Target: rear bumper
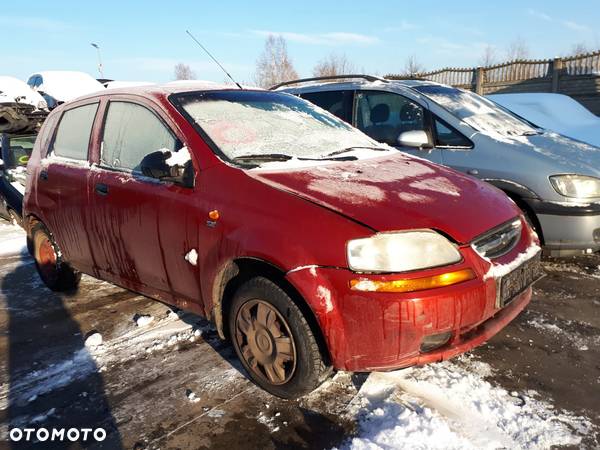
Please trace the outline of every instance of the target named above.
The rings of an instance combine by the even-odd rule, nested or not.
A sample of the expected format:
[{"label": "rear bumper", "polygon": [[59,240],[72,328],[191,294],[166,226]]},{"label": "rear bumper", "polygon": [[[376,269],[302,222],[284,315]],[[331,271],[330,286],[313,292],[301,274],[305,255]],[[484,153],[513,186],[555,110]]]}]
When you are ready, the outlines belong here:
[{"label": "rear bumper", "polygon": [[[531,286],[519,294],[505,307],[499,310],[496,306],[497,283],[494,278],[486,276],[492,264],[478,256],[471,247],[462,247],[465,260],[450,269],[472,268],[477,275],[475,279],[446,287],[411,293],[366,292],[353,290],[349,287],[351,280],[358,275],[346,269],[334,268],[315,268],[290,272],[286,277],[308,302],[312,309],[325,339],[333,366],[338,369],[352,371],[377,371],[394,369],[444,360],[465,352],[483,343],[503,328],[521,312],[531,299],[532,291]],[[442,346],[429,351],[421,351],[425,338],[448,332],[451,338]],[[535,239],[529,235],[524,244],[496,264],[507,264],[516,259]],[[447,267],[426,271],[431,275],[448,271]],[[394,278],[383,274],[379,278]]]},{"label": "rear bumper", "polygon": [[539,221],[544,239],[544,245],[546,250],[587,250],[596,251],[600,250],[600,203],[595,203],[579,206],[571,206],[535,200],[529,202]]}]

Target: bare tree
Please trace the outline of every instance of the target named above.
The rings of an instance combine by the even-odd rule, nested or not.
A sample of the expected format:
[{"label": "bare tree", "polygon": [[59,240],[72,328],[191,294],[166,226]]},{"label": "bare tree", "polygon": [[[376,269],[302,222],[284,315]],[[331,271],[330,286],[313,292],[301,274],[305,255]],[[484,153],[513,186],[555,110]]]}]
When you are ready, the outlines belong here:
[{"label": "bare tree", "polygon": [[317,63],[313,70],[313,76],[317,77],[326,76],[332,76],[350,74],[357,71],[356,70],[355,66],[349,61],[345,55],[337,55],[334,52]]},{"label": "bare tree", "polygon": [[518,37],[510,43],[506,51],[506,58],[510,61],[527,59],[530,55],[529,46],[522,37]]},{"label": "bare tree", "polygon": [[585,54],[590,52],[590,48],[584,43],[580,42],[573,45],[571,51],[571,55],[576,55]]},{"label": "bare tree", "polygon": [[404,68],[404,75],[413,75],[421,73],[425,71],[425,67],[418,61],[417,56],[413,54],[409,56],[406,60]]},{"label": "bare tree", "polygon": [[176,80],[191,80],[196,78],[196,74],[190,67],[190,66],[183,63],[177,63],[174,68],[174,75]]},{"label": "bare tree", "polygon": [[259,87],[267,88],[282,82],[297,79],[298,75],[287,52],[287,45],[285,39],[281,36],[277,36],[269,35],[266,40],[264,50],[258,60],[255,75],[255,82]]},{"label": "bare tree", "polygon": [[482,53],[480,57],[479,64],[481,67],[485,67],[494,65],[497,59],[496,50],[492,45],[486,45],[483,49]]}]

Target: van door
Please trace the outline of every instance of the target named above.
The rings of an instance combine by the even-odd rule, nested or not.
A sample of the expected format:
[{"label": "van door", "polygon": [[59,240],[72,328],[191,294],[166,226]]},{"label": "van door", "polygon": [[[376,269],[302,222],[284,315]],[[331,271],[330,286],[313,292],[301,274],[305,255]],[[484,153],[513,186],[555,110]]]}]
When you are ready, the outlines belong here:
[{"label": "van door", "polygon": [[189,263],[185,258],[190,251],[197,251],[199,224],[195,212],[194,189],[168,182],[164,182],[141,175],[140,164],[143,158],[150,153],[163,149],[174,152],[182,146],[164,120],[146,105],[118,100],[108,102],[100,151],[100,159],[94,167],[90,188],[95,212],[91,233],[94,237],[94,251],[99,275],[123,286],[169,301],[177,301],[180,296],[193,301],[200,301],[199,276],[198,266]]},{"label": "van door", "polygon": [[93,265],[90,245],[88,209],[90,205],[87,186],[90,169],[88,158],[93,123],[98,109],[98,102],[89,104],[68,109],[62,114],[52,143],[45,157],[41,162],[38,174],[38,197],[37,201],[43,221],[53,235],[68,262],[77,269],[88,273]]},{"label": "van door", "polygon": [[398,140],[401,133],[412,131],[425,131],[433,142],[432,132],[429,123],[429,114],[422,106],[404,96],[392,92],[362,90],[355,93],[355,115],[354,126],[377,141],[390,145],[401,151],[421,157],[437,163],[443,162],[441,152],[437,149],[417,149],[399,145]]}]

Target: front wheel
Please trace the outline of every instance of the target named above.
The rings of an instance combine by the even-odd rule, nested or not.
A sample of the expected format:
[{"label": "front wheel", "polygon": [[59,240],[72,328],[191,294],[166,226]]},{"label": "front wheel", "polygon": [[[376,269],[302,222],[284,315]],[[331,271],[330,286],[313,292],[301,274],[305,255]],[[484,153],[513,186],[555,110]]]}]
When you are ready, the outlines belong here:
[{"label": "front wheel", "polygon": [[57,245],[52,236],[42,224],[38,223],[32,228],[32,240],[33,254],[38,272],[42,280],[47,287],[54,291],[71,291],[76,289],[81,278],[81,274],[73,269],[65,262],[62,259],[61,253]]},{"label": "front wheel", "polygon": [[287,294],[273,282],[263,277],[256,277],[243,284],[235,294],[229,313],[229,328],[232,342],[239,359],[252,380],[261,387],[276,396],[288,399],[300,397],[312,391],[325,379],[329,372],[314,335],[303,313]]}]

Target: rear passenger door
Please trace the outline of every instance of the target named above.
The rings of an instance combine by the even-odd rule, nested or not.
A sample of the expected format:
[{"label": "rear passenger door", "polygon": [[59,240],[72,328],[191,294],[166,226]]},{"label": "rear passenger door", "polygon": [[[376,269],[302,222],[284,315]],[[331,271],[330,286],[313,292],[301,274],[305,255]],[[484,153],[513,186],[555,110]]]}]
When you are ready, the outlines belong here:
[{"label": "rear passenger door", "polygon": [[197,251],[199,226],[194,209],[193,189],[141,175],[140,163],[145,156],[162,149],[174,152],[181,148],[182,144],[164,119],[150,105],[121,100],[113,100],[108,103],[104,123],[98,165],[94,167],[90,189],[92,193],[95,214],[92,230],[98,272],[119,284],[162,299],[175,301],[179,298],[198,300],[200,296],[198,267],[185,261],[185,255],[193,249]]},{"label": "rear passenger door", "polygon": [[38,173],[37,203],[41,211],[42,219],[53,234],[67,261],[80,271],[89,272],[93,264],[90,247],[89,224],[89,199],[87,187],[90,168],[88,158],[93,126],[99,103],[95,102],[70,108],[62,113],[55,133],[45,157],[41,162],[41,167]]}]

